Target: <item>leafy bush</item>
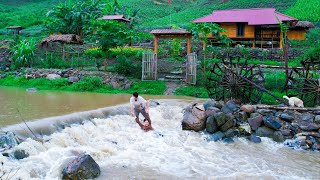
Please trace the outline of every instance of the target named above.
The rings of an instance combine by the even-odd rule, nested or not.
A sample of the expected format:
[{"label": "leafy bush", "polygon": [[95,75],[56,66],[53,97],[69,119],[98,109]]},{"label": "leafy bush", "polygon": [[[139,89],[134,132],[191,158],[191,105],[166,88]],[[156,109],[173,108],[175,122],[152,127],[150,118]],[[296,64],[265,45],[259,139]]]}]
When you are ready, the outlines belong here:
[{"label": "leafy bush", "polygon": [[134,75],[138,76],[138,74],[141,74],[141,66],[136,65],[132,63],[132,61],[127,58],[123,55],[121,55],[117,57],[117,63],[115,65],[115,71],[119,74],[121,74],[126,76],[130,76]]},{"label": "leafy bush", "polygon": [[71,90],[78,91],[92,91],[96,90],[100,88],[102,88],[103,84],[102,78],[100,77],[87,77],[85,78],[84,78],[78,82],[71,85]]}]

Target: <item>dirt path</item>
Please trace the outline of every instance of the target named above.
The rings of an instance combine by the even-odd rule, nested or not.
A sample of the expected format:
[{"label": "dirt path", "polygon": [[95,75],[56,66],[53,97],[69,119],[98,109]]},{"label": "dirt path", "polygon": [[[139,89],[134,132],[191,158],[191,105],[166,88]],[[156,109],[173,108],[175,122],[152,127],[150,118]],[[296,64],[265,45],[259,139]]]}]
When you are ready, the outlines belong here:
[{"label": "dirt path", "polygon": [[174,95],[174,91],[178,88],[182,86],[184,84],[179,84],[181,83],[177,84],[176,82],[166,82],[166,86],[167,88],[165,92],[164,91],[164,95]]}]

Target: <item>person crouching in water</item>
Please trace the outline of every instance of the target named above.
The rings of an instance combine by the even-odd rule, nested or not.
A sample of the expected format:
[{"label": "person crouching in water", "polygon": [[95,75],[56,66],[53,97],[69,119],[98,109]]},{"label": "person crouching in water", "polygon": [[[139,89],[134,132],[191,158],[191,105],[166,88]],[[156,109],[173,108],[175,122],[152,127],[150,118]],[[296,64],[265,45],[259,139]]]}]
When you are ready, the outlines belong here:
[{"label": "person crouching in water", "polygon": [[[153,129],[151,125],[151,121],[149,115],[149,108],[148,103],[143,97],[139,96],[137,92],[134,92],[132,97],[130,99],[130,110],[131,114],[135,119],[135,120],[138,124],[143,130],[148,131]],[[143,116],[144,116],[145,120],[144,124],[141,123],[139,117],[140,112]]]}]

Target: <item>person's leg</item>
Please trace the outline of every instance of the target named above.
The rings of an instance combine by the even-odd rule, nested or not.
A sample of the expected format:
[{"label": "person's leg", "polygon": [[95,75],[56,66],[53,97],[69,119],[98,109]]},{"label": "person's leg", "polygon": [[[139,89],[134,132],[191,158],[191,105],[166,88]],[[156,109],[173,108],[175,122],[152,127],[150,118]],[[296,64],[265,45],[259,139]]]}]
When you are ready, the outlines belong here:
[{"label": "person's leg", "polygon": [[148,112],[147,114],[144,107],[141,111],[141,113],[149,123],[151,127],[151,122]]},{"label": "person's leg", "polygon": [[135,121],[136,121],[141,128],[142,128],[145,126],[140,122],[139,115],[141,111],[138,109],[134,109],[134,113],[136,117]]}]

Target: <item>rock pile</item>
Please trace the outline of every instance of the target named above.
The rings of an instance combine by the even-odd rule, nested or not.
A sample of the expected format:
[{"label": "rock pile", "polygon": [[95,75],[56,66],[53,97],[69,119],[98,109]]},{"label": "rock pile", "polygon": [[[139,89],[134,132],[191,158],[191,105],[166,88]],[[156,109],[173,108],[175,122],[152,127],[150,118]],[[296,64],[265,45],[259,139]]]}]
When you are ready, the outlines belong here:
[{"label": "rock pile", "polygon": [[257,106],[251,105],[244,105],[240,106],[233,101],[229,101],[223,105],[217,102],[212,101],[201,105],[197,104],[193,104],[185,108],[182,124],[184,130],[205,131],[210,134],[208,140],[216,141],[221,140],[230,141],[230,138],[237,136],[246,137],[251,141],[256,142],[261,142],[260,137],[267,137],[272,139],[277,142],[283,142],[287,139],[286,144],[290,146],[299,147],[305,149],[320,150],[320,111],[305,112],[301,112],[289,110],[281,110],[257,109]]}]

